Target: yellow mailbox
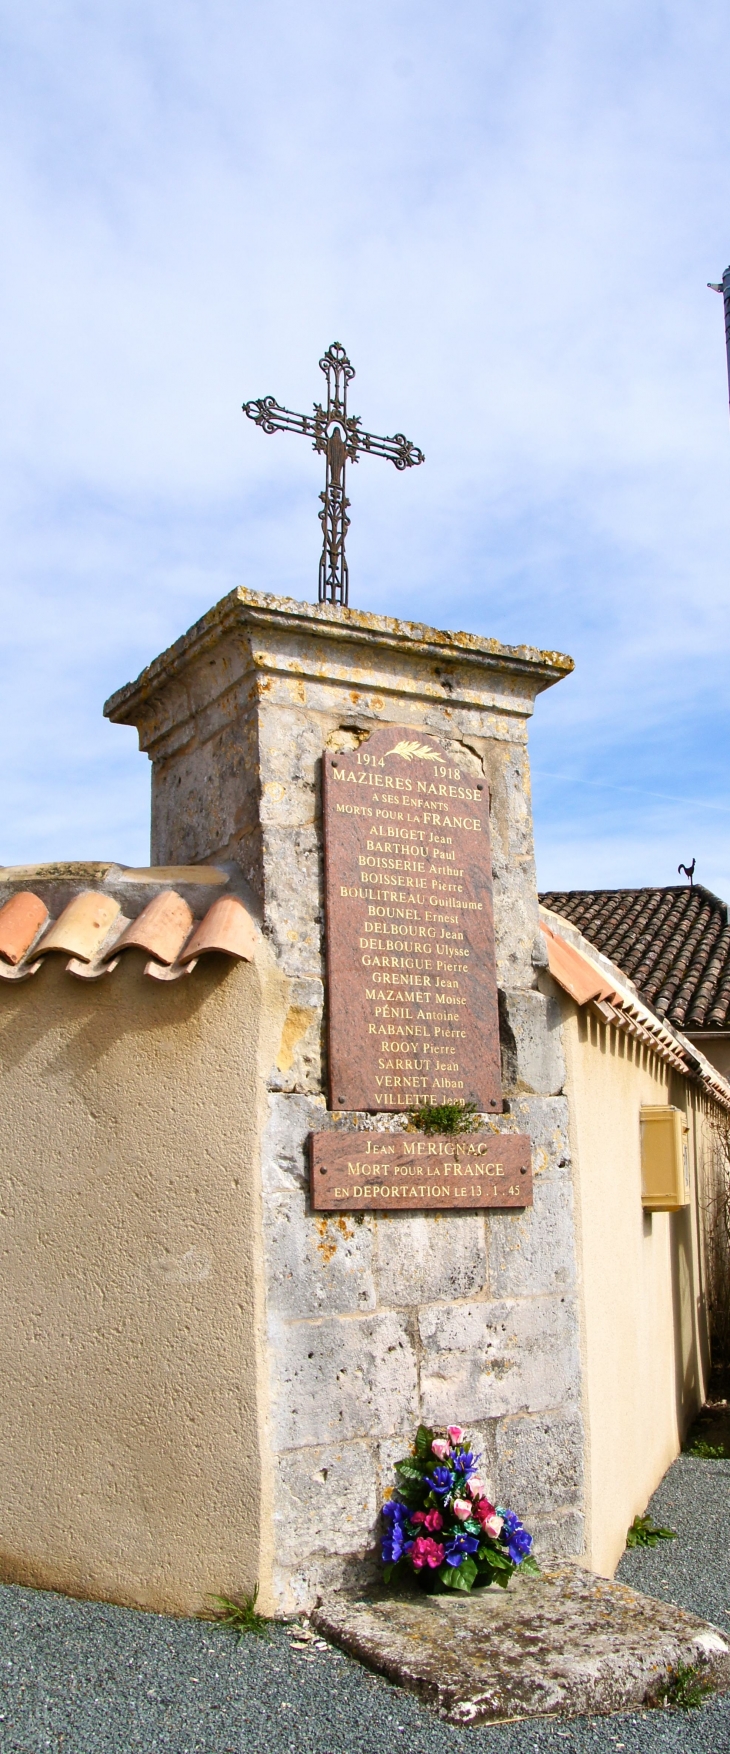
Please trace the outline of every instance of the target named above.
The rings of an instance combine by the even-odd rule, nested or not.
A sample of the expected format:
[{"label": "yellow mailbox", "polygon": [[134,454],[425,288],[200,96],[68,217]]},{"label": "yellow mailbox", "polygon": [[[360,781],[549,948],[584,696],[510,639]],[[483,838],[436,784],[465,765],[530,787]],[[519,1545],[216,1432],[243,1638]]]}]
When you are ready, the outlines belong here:
[{"label": "yellow mailbox", "polygon": [[674,1211],[688,1205],[690,1190],[688,1136],[689,1130],[683,1111],[671,1106],[643,1105],[640,1112],[641,1133],[642,1206],[651,1211]]}]

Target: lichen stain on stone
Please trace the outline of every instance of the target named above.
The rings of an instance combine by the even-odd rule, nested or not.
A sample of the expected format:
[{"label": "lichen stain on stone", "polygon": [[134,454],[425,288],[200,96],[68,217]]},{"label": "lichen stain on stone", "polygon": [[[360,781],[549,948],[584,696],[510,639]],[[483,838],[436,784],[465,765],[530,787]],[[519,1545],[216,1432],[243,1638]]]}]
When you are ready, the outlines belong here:
[{"label": "lichen stain on stone", "polygon": [[284,1022],[276,1065],[281,1073],[290,1072],[293,1062],[295,1048],[306,1032],[315,1016],[314,1009],[290,1005]]},{"label": "lichen stain on stone", "polygon": [[346,1241],[351,1240],[354,1231],[342,1214],[332,1219],[325,1217],[318,1219],[316,1223],[320,1238],[317,1248],[327,1266],[337,1252],[339,1242],[338,1237],[331,1232],[330,1225],[341,1232],[341,1236]]}]

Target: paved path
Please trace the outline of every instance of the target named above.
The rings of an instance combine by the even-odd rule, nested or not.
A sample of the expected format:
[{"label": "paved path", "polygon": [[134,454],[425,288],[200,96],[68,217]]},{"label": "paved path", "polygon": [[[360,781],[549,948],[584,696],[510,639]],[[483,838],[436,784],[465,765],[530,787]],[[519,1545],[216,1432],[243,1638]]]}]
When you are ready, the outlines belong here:
[{"label": "paved path", "polygon": [[[391,1754],[400,1747],[409,1754],[594,1754],[623,1749],[629,1754],[730,1754],[730,1696],[714,1699],[697,1711],[637,1713],[601,1719],[557,1720],[469,1730],[444,1725],[417,1701],[333,1650],[294,1653],[288,1631],[277,1626],[266,1642],[248,1638],[237,1645],[229,1635],[201,1622],[173,1620],[12,1587],[0,1588],[0,1754],[200,1754]],[[707,1462],[683,1456],[673,1465],[652,1502],[653,1515],[678,1530],[680,1540],[625,1555],[618,1575],[646,1592],[672,1599],[730,1629],[730,1461]]]}]

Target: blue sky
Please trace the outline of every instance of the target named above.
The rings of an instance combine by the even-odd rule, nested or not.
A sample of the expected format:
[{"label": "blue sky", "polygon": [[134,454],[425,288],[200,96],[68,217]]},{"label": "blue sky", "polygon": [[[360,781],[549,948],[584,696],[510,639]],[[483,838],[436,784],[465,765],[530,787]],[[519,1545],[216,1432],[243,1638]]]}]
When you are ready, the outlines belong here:
[{"label": "blue sky", "polygon": [[697,877],[730,899],[728,736],[730,446],[721,300],[705,289],[730,260],[730,45],[726,6],[602,0],[336,0],[171,0],[18,5],[0,3],[0,186],[5,267],[1,284],[2,747],[5,782],[0,861],[108,857],[135,864],[148,858],[148,765],[132,732],[103,722],[102,701],[236,583],[311,598],[317,593],[319,461],[300,438],[267,438],[240,414],[243,398],[268,393],[305,411],[324,385],[316,362],[331,339],[343,341],[358,371],[350,401],[371,431],[403,430],[426,451],[426,466],[403,475],[371,458],[351,472],[350,596],[356,606],[567,651],[577,660],[575,676],[538,700],[531,731],[539,879],[542,888],[674,882],[678,862],[697,856]]}]

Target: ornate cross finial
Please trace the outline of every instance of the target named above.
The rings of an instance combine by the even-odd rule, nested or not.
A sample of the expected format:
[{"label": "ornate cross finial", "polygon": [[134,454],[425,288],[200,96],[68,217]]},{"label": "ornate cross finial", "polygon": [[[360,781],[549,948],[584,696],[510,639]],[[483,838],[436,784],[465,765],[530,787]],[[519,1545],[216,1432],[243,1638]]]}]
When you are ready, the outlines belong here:
[{"label": "ornate cross finial", "polygon": [[360,431],[360,418],[347,414],[347,387],[355,372],[341,344],[334,341],[318,364],[327,377],[327,408],[315,403],[313,416],[297,414],[281,407],[271,395],[243,404],[244,413],[269,433],[279,430],[299,432],[312,437],[314,449],[326,456],[326,483],[319,516],[323,531],[323,545],[319,568],[319,600],[348,605],[349,575],[345,552],[345,538],[350,522],[347,512],[350,503],[345,494],[345,473],[347,460],[356,463],[363,451],[386,458],[401,470],[424,462],[424,453],[400,432],[388,438]]}]

